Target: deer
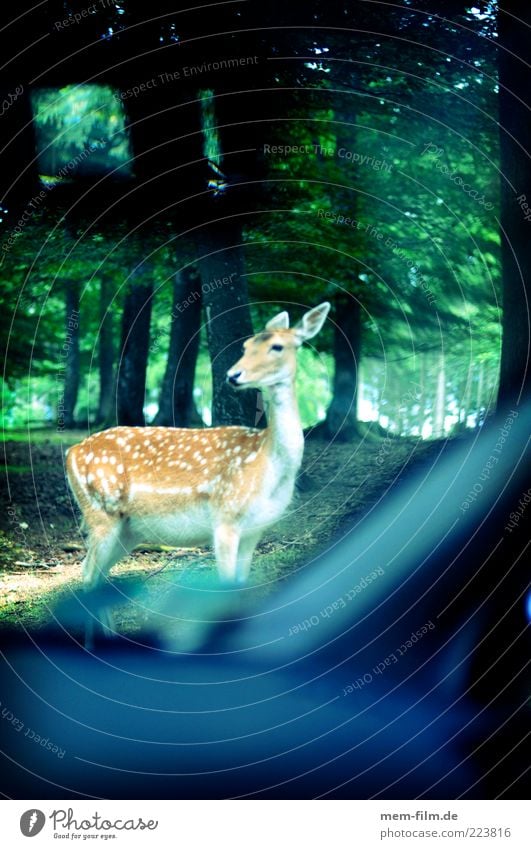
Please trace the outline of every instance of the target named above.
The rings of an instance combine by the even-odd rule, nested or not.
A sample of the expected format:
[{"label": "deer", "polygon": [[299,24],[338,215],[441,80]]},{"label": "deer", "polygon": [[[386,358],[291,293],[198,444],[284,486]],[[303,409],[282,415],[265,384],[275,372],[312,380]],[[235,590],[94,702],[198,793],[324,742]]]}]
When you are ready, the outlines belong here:
[{"label": "deer", "polygon": [[83,588],[90,591],[105,582],[112,567],[141,543],[161,543],[173,546],[213,545],[218,575],[223,585],[238,586],[247,583],[254,551],[264,532],[286,512],[294,493],[296,477],[302,463],[304,439],[295,390],[297,350],[322,329],[331,305],[326,301],[304,314],[300,322],[291,329],[288,312],[282,311],[266,323],[264,330],[244,341],[242,358],[227,372],[226,381],[238,392],[251,388],[263,391],[267,407],[267,427],[260,429],[241,426],[222,426],[206,428],[138,427],[118,426],[93,434],[68,450],[66,458],[67,479],[82,515],[82,522],[87,538],[87,551],[82,567]]}]

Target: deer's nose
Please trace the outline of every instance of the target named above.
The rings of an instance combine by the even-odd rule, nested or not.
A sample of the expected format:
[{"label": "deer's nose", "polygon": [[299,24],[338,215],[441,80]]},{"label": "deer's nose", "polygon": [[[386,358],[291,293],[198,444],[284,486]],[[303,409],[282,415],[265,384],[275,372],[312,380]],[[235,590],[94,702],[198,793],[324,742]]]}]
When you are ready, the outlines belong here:
[{"label": "deer's nose", "polygon": [[227,377],[227,381],[231,384],[237,386],[238,384],[238,380],[243,372],[239,371],[235,373],[228,372]]}]

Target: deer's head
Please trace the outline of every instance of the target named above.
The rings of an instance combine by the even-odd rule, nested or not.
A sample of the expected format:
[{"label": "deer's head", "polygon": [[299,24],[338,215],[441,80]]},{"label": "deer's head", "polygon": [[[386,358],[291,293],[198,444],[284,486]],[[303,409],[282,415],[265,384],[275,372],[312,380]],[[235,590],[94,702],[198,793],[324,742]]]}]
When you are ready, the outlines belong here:
[{"label": "deer's head", "polygon": [[293,381],[296,369],[296,351],[305,341],[314,337],[321,329],[328,314],[331,304],[325,302],[306,313],[298,324],[292,328],[289,327],[289,315],[285,310],[267,322],[264,331],[248,339],[244,344],[244,352],[241,358],[227,373],[227,381],[237,388],[251,388],[262,389],[272,386]]}]

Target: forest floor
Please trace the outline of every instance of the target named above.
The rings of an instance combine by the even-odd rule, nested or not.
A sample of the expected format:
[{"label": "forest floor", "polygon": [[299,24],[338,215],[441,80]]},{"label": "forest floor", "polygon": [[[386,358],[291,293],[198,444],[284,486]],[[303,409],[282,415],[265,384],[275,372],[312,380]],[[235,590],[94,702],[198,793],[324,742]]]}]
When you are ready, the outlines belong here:
[{"label": "forest floor", "polygon": [[[64,467],[64,455],[69,445],[77,442],[85,435],[74,431],[60,435],[44,431],[33,434],[29,443],[27,433],[5,441],[5,485],[1,498],[0,523],[0,627],[40,628],[53,622],[56,606],[82,598],[80,565],[84,555],[83,541],[79,529],[79,517],[66,482]],[[404,473],[440,450],[440,443],[409,439],[383,439],[368,431],[363,437],[346,444],[327,443],[320,440],[307,440],[301,476],[294,500],[287,514],[264,536],[254,556],[249,593],[257,597],[264,596],[291,574],[310,566],[312,560],[377,504],[390,488],[399,485]],[[154,609],[164,609],[164,598],[174,591],[176,586],[205,582],[205,586],[214,587],[216,574],[212,550],[143,546],[112,569],[111,578],[128,602],[127,585],[143,585],[142,603],[123,604],[115,617],[115,627],[120,633],[133,634],[149,628]]]}]

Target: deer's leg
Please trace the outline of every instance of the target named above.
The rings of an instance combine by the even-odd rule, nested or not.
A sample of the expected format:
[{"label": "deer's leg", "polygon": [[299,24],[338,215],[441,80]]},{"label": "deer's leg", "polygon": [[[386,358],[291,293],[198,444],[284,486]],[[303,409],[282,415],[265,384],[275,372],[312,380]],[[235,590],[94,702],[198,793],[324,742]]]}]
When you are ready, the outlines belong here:
[{"label": "deer's leg", "polygon": [[239,531],[233,526],[228,524],[222,524],[215,528],[214,533],[214,547],[218,572],[221,581],[225,583],[234,583],[236,579],[237,560],[240,537]]},{"label": "deer's leg", "polygon": [[96,524],[92,524],[89,531],[88,547],[87,554],[82,567],[83,582],[86,589],[92,589],[104,581],[113,565],[128,554],[134,546],[133,540],[128,536],[124,520],[110,517],[100,518]]},{"label": "deer's leg", "polygon": [[236,576],[236,581],[240,584],[245,584],[248,578],[251,566],[252,559],[256,546],[260,540],[261,534],[250,534],[241,538],[239,545],[237,557]]}]

